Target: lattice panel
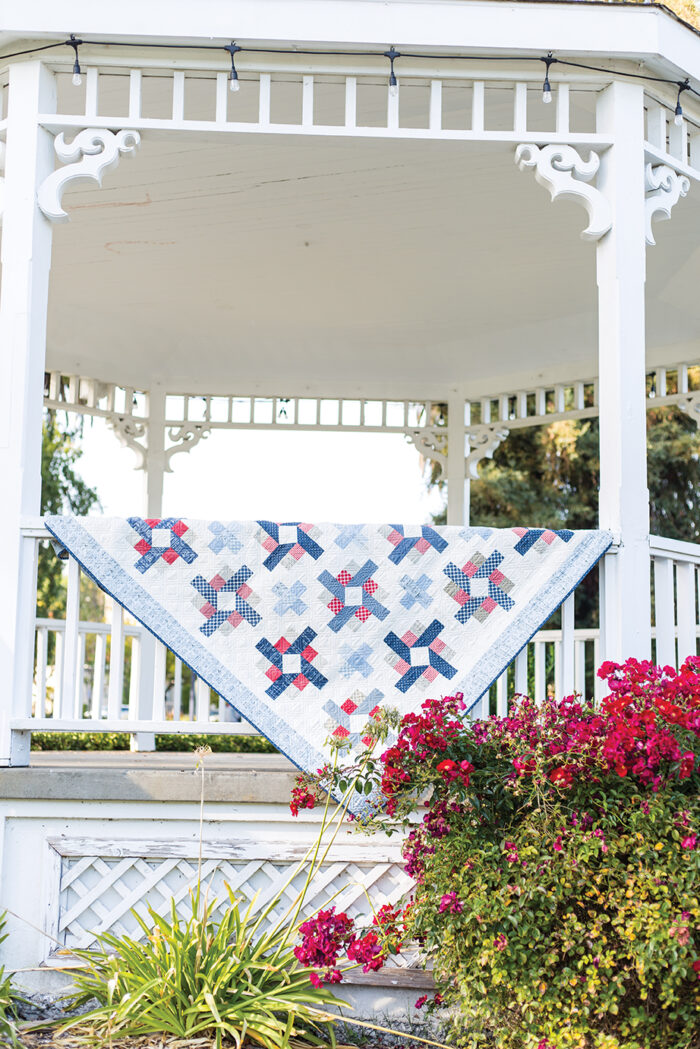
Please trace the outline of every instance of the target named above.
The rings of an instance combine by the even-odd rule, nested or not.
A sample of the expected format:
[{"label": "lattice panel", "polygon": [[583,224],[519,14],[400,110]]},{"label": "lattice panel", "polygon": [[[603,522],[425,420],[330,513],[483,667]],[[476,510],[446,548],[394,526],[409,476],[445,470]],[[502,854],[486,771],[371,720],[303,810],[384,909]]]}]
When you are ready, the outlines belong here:
[{"label": "lattice panel", "polygon": [[[64,841],[53,845],[60,856],[60,876],[57,938],[65,949],[88,948],[95,944],[97,933],[107,932],[140,938],[141,934],[134,912],[148,922],[148,905],[162,915],[168,915],[174,898],[179,916],[185,918],[189,912],[189,892],[197,882],[197,855],[148,856],[148,843],[144,843],[144,855],[60,855]],[[356,860],[344,848],[340,859],[331,852],[310,886],[302,913],[311,914],[331,901],[354,918],[368,915],[366,890],[376,909],[386,903],[396,904],[408,893],[413,883],[403,870],[398,858],[389,860],[383,852],[381,862],[374,862],[364,848]],[[219,915],[228,903],[227,884],[248,906],[257,892],[256,910],[262,910],[281,888],[282,898],[269,919],[270,924],[287,910],[305,881],[305,872],[300,869],[286,885],[297,864],[295,859],[278,860],[269,856],[225,858],[209,856],[202,860],[202,882]],[[397,961],[403,967],[416,963],[412,951]]]}]

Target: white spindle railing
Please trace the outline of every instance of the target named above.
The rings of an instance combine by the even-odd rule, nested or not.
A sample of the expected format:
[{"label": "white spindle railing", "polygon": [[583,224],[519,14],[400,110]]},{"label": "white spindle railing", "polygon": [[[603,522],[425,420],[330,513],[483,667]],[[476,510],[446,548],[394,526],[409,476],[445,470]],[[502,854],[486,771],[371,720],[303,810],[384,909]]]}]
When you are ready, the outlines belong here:
[{"label": "white spindle railing", "polygon": [[700,605],[700,575],[700,545],[653,536],[650,539],[650,550],[653,561],[654,606],[654,659],[658,664],[677,666],[688,656],[697,654],[698,648]]}]

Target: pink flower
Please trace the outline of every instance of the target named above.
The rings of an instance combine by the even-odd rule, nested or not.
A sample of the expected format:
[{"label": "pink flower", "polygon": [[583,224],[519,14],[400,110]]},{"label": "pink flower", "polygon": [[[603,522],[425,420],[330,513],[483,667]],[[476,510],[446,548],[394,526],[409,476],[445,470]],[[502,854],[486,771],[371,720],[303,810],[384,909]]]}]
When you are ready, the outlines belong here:
[{"label": "pink flower", "polygon": [[499,951],[503,951],[507,947],[508,941],[506,935],[502,933],[496,936],[493,942],[495,949]]},{"label": "pink flower", "polygon": [[558,836],[555,840],[553,847],[555,851],[560,852],[564,849],[563,848],[561,836]]},{"label": "pink flower", "polygon": [[442,896],[439,905],[439,913],[443,913],[446,912],[456,914],[460,914],[463,909],[463,904],[459,901],[455,892],[450,892]]},{"label": "pink flower", "polygon": [[314,988],[320,988],[323,986],[323,982],[317,973],[311,972],[309,975],[310,982]]},{"label": "pink flower", "polygon": [[697,834],[691,834],[682,839],[681,844],[682,849],[694,850],[696,848],[697,840]]},{"label": "pink flower", "polygon": [[415,1003],[415,1009],[422,1009],[426,1002],[429,995],[424,994],[417,999]]},{"label": "pink flower", "polygon": [[519,856],[516,843],[507,840],[504,845],[506,856],[506,860],[510,863],[518,862]]}]

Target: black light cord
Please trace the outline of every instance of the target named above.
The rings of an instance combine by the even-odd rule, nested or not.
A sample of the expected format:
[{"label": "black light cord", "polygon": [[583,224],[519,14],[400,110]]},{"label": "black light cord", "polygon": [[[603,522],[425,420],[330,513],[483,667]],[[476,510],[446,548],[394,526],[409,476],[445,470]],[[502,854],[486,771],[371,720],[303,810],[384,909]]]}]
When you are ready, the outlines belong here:
[{"label": "black light cord", "polygon": [[91,40],[87,39],[77,39],[72,33],[69,39],[2,55],[0,62],[13,58],[37,53],[63,46],[73,47],[75,54],[74,77],[78,77],[81,73],[78,56],[78,46],[85,45],[108,47],[126,47],[153,48],[206,51],[226,51],[230,54],[232,67],[229,76],[229,82],[233,90],[237,90],[238,77],[233,56],[238,53],[247,53],[333,57],[384,57],[390,60],[389,86],[393,90],[397,85],[393,62],[401,58],[444,61],[508,61],[541,62],[545,64],[545,81],[543,87],[543,97],[547,95],[549,83],[549,68],[554,64],[617,76],[631,78],[676,87],[678,92],[675,116],[682,115],[679,96],[686,90],[700,99],[700,90],[692,87],[687,78],[683,81],[655,76],[648,74],[617,70],[567,59],[555,58],[550,50],[545,56],[536,57],[519,55],[473,55],[435,54],[412,52],[399,52],[393,46],[387,51],[349,50],[337,50],[251,47],[239,46],[232,41],[230,45]]}]

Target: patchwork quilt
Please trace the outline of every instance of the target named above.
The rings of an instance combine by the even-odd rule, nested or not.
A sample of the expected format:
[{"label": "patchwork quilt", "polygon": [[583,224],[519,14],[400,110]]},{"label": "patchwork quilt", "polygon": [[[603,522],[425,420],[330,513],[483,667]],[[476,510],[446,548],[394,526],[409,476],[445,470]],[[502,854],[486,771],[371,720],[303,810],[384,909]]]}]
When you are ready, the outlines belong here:
[{"label": "patchwork quilt", "polygon": [[610,533],[598,531],[552,531],[534,528],[492,529],[426,525],[247,522],[174,518],[104,518],[46,517],[46,527],[92,578],[173,651],[299,767],[313,771],[326,759],[326,740],[333,735],[347,737],[355,750],[362,747],[362,729],[373,711],[387,705],[406,712],[417,709],[426,698],[461,692],[471,708],[612,543]]}]

